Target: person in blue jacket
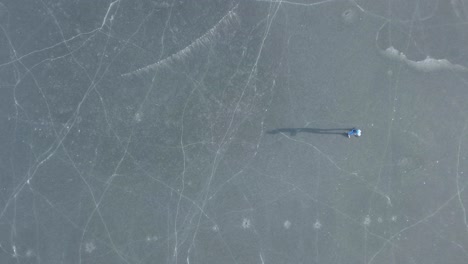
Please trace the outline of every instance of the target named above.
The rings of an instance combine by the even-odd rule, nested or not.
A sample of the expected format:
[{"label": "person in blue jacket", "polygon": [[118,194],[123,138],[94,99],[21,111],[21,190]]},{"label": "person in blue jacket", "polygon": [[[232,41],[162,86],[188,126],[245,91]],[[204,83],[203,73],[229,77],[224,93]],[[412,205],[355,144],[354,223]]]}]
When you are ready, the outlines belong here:
[{"label": "person in blue jacket", "polygon": [[354,128],[350,130],[347,134],[348,138],[352,138],[350,137],[353,136],[360,137],[361,135],[361,130],[359,129]]}]

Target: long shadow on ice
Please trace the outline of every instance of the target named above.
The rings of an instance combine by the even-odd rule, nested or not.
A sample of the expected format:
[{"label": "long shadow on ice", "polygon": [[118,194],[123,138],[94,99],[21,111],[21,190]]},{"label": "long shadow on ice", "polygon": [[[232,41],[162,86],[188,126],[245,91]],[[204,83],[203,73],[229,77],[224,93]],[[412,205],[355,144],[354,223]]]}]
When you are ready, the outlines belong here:
[{"label": "long shadow on ice", "polygon": [[288,134],[291,136],[295,136],[299,133],[307,133],[320,134],[341,135],[347,137],[347,133],[353,128],[331,128],[327,129],[315,128],[278,128],[276,129],[267,131],[266,133],[269,134],[278,134],[283,133]]}]

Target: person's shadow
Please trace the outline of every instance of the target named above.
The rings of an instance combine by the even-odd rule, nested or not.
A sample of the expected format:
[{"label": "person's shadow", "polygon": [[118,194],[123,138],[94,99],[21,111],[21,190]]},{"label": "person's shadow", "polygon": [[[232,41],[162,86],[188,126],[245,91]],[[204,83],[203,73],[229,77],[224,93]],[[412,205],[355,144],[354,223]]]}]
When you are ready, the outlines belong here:
[{"label": "person's shadow", "polygon": [[279,129],[270,130],[265,133],[270,134],[276,134],[285,133],[290,135],[291,136],[296,136],[298,132],[299,133],[307,133],[320,134],[341,135],[347,137],[348,137],[348,132],[353,128],[333,128],[329,129],[311,128],[277,128]]}]

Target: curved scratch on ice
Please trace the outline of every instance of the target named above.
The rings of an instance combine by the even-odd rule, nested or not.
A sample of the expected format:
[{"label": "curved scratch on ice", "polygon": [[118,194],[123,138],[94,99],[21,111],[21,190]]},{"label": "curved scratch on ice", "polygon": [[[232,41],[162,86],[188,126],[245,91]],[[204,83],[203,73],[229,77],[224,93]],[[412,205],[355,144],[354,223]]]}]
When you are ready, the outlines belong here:
[{"label": "curved scratch on ice", "polygon": [[169,65],[176,61],[184,59],[196,49],[207,46],[215,41],[219,37],[220,33],[224,28],[228,28],[239,23],[239,18],[234,11],[237,7],[237,4],[233,9],[228,12],[223,18],[204,34],[198,38],[190,44],[184,48],[166,58],[156,62],[152,64],[127,73],[120,75],[123,77],[128,77],[134,75],[139,75],[150,71],[154,71],[161,67]]}]

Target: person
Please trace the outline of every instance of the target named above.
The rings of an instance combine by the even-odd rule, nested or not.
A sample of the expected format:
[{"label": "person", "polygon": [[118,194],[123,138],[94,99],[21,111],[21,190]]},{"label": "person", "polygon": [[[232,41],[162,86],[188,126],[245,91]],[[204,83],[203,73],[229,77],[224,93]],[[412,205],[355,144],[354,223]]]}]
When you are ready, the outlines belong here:
[{"label": "person", "polygon": [[352,129],[347,133],[349,139],[352,136],[360,137],[361,135],[361,130],[359,129],[354,128]]}]

